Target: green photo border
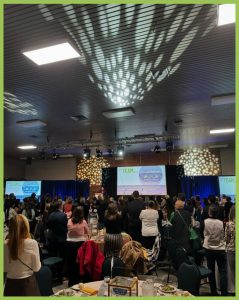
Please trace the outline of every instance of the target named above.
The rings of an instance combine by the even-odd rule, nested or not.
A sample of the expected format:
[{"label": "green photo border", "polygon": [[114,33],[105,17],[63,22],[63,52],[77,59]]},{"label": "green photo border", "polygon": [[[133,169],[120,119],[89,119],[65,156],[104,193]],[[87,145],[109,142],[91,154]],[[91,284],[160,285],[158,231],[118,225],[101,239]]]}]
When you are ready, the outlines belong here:
[{"label": "green photo border", "polygon": [[[17,0],[0,0],[0,64],[1,68],[0,93],[0,108],[1,106],[0,115],[0,154],[1,156],[0,173],[1,182],[0,187],[1,194],[0,207],[0,218],[2,225],[4,217],[3,210],[4,189],[3,185],[4,179],[4,120],[3,97],[4,75],[4,53],[3,48],[4,44],[3,23],[3,18],[4,4],[144,4],[215,4],[236,4],[236,52],[236,77],[235,82],[237,82],[236,87],[236,99],[238,101],[239,89],[239,17],[239,1],[233,0],[224,1],[220,0],[203,1],[193,0],[175,1],[168,0],[160,1],[150,0],[152,1],[144,0],[133,0],[129,1],[125,0],[90,0],[86,1],[74,0],[54,0]],[[26,299],[26,297],[3,297],[3,241],[2,243],[0,249],[0,299]],[[239,256],[236,251],[236,284],[236,295],[239,296]],[[236,132],[239,130],[239,106],[236,100]],[[235,151],[236,155],[236,177],[239,173],[239,151]],[[209,300],[218,299],[218,297],[208,296],[204,297],[195,297],[198,299]],[[237,176],[236,179],[236,195],[239,195],[239,181]],[[238,235],[239,227],[237,222],[236,239],[238,245],[239,236]],[[236,149],[239,149],[239,138],[236,134]],[[3,226],[0,230],[0,240],[3,240]],[[44,299],[47,297],[29,297],[29,299]],[[236,209],[236,215],[239,215],[239,207],[237,204]],[[236,299],[236,296],[232,297],[226,297],[226,299]],[[175,297],[166,297],[166,299],[175,299]],[[154,299],[157,297],[147,297],[147,299]],[[70,297],[61,297],[61,299],[67,299]],[[136,297],[130,297],[130,299],[136,299]],[[236,250],[239,248],[236,245]],[[121,299],[127,299],[125,297]]]}]

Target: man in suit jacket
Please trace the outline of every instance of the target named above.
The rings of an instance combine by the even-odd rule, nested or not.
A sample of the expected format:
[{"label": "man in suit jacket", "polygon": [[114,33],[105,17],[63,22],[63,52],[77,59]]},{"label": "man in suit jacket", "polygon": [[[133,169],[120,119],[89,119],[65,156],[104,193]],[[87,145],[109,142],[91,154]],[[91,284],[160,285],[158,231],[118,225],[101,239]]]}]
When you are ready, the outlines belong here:
[{"label": "man in suit jacket", "polygon": [[49,230],[48,240],[49,244],[49,251],[52,256],[58,256],[63,257],[64,255],[64,248],[67,236],[67,217],[65,213],[63,213],[63,207],[62,202],[61,200],[57,200],[53,205],[53,212],[50,214],[48,218],[47,227]]},{"label": "man in suit jacket", "polygon": [[143,199],[139,197],[139,193],[138,191],[134,191],[132,197],[133,195],[133,200],[129,202],[128,203],[127,207],[128,225],[128,232],[132,238],[132,239],[136,241],[141,242],[141,221],[139,218],[139,216],[141,212],[145,207],[145,205]]}]

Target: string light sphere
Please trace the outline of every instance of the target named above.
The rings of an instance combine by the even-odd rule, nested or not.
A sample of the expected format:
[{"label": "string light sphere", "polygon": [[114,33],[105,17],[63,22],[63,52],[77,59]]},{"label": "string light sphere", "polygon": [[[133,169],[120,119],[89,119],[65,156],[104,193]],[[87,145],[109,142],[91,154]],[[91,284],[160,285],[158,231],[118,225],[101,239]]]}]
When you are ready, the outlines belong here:
[{"label": "string light sphere", "polygon": [[106,168],[110,167],[110,165],[106,159],[102,157],[97,157],[93,156],[88,159],[82,159],[77,166],[77,171],[76,175],[77,179],[84,180],[89,180],[90,182],[90,186],[95,185],[102,185],[102,168]]},{"label": "string light sphere", "polygon": [[189,149],[184,152],[179,158],[177,162],[177,165],[183,165],[184,167],[184,172],[186,176],[201,176],[214,175],[214,176],[218,175],[220,171],[219,160],[219,159],[206,148],[202,149],[196,148],[192,148],[194,149]]}]

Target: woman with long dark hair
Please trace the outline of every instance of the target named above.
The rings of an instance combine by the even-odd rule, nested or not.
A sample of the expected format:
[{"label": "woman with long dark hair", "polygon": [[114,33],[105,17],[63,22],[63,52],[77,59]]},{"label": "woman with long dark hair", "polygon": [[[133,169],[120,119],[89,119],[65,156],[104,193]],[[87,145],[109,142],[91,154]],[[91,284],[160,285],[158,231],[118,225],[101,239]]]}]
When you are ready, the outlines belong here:
[{"label": "woman with long dark hair", "polygon": [[79,274],[79,265],[77,265],[76,260],[77,252],[82,243],[88,239],[89,231],[88,225],[84,218],[84,211],[83,207],[79,206],[77,206],[74,210],[72,216],[68,221],[67,228],[68,229],[66,247],[66,253],[68,269],[68,277],[69,279],[68,286],[71,286],[77,283],[79,283],[80,279]]},{"label": "woman with long dark hair", "polygon": [[4,292],[4,296],[40,296],[40,294],[36,279],[34,273],[40,270],[41,266],[38,244],[36,240],[32,239],[31,238],[29,227],[29,223],[26,217],[20,214],[10,219],[9,224],[9,233],[4,245],[4,271],[6,274],[6,282]]},{"label": "woman with long dark hair", "polygon": [[123,241],[121,233],[122,231],[122,218],[115,203],[110,203],[107,210],[105,214],[104,222],[106,229],[105,243],[105,247],[104,252],[105,250],[105,256],[111,256],[113,255],[118,256],[123,244]]}]

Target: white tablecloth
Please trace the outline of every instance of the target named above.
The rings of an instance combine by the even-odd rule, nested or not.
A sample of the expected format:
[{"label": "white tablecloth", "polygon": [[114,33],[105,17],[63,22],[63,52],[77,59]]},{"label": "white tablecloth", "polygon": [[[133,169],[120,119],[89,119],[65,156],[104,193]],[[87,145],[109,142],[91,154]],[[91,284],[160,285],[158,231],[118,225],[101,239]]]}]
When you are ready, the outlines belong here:
[{"label": "white tablecloth", "polygon": [[[166,293],[165,294],[159,291],[159,289],[157,289],[158,291],[157,296],[170,296],[174,295],[181,296],[192,296],[190,293],[177,289],[175,293],[172,294]],[[86,285],[84,286],[90,287],[98,291],[103,281],[94,281],[96,282],[91,282],[83,284]],[[138,283],[138,292],[139,296],[142,296],[142,289],[143,281],[139,280]],[[84,294],[79,291],[74,291],[75,294],[72,296],[85,296]],[[159,283],[155,283],[155,287],[159,288],[160,286],[160,284]],[[135,296],[135,290],[132,291],[132,296]],[[108,295],[108,291],[106,291],[105,294],[106,297]],[[55,294],[57,296],[61,291]],[[71,288],[70,288],[66,290],[71,290]],[[152,297],[153,295],[153,290],[152,292]]]}]

